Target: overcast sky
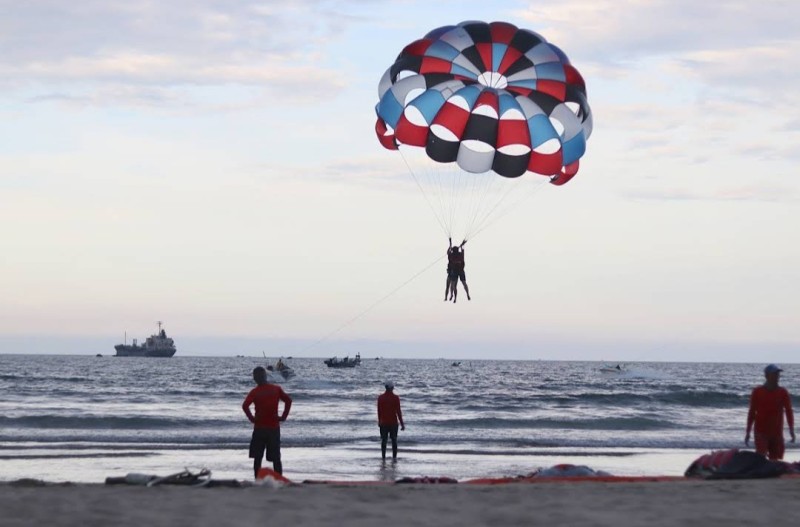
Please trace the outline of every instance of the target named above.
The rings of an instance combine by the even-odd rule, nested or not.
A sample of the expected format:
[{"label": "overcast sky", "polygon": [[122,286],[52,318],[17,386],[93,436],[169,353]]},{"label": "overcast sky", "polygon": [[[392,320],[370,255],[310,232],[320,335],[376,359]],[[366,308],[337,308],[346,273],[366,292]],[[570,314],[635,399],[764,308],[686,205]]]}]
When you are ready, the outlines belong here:
[{"label": "overcast sky", "polygon": [[[795,98],[800,79],[800,3],[795,1],[673,0],[402,1],[42,0],[0,2],[0,352],[110,353],[124,333],[144,339],[161,319],[183,355],[259,353],[320,356],[353,349],[386,356],[546,358],[553,359],[794,361],[800,346],[800,177],[800,107]],[[400,50],[434,27],[470,20],[503,20],[538,32],[563,49],[585,78],[595,127],[577,177],[564,187],[545,185],[467,244],[467,274],[474,300],[443,304],[445,263],[440,261],[373,308],[367,309],[442,256],[448,242],[399,155],[382,148],[373,134],[378,80]]]}]

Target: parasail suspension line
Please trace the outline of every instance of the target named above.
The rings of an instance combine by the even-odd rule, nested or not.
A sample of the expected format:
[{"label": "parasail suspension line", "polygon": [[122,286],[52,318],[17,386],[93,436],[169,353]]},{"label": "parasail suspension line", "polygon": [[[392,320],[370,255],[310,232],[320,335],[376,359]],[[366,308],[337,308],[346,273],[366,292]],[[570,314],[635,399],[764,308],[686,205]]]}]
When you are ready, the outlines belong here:
[{"label": "parasail suspension line", "polygon": [[399,285],[354,316],[347,320],[332,331],[328,333],[301,350],[301,353],[306,352],[335,335],[358,320],[420,276],[444,259],[446,255],[442,255],[437,258]]}]

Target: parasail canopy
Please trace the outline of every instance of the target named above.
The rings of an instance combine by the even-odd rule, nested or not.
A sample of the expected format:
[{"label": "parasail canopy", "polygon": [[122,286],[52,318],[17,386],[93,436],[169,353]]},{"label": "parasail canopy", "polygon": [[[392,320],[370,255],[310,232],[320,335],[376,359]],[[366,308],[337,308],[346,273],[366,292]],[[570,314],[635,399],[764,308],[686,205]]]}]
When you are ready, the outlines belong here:
[{"label": "parasail canopy", "polygon": [[[593,127],[584,79],[562,50],[537,33],[503,22],[468,21],[438,28],[405,47],[379,81],[376,132],[381,144],[388,149],[423,157],[426,164],[451,164],[468,174],[516,178],[530,172],[550,177],[550,183],[561,186],[576,174]],[[492,184],[468,179],[458,183],[443,180],[437,167],[434,184],[445,190],[451,185],[457,195],[467,188],[484,189]],[[448,211],[441,211],[437,216],[446,218]]]}]

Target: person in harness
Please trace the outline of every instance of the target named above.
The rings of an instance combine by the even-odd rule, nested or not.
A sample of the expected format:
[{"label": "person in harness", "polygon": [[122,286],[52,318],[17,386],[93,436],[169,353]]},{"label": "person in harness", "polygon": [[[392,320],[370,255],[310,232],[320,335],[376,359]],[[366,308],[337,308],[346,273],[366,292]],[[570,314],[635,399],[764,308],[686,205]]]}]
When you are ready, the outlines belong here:
[{"label": "person in harness", "polygon": [[457,288],[459,279],[463,286],[468,299],[471,300],[465,274],[465,253],[463,249],[466,239],[458,246],[452,246],[452,238],[449,238],[449,246],[447,252],[448,261],[447,272],[447,280],[446,284],[445,301],[451,300],[454,304],[457,300]]}]

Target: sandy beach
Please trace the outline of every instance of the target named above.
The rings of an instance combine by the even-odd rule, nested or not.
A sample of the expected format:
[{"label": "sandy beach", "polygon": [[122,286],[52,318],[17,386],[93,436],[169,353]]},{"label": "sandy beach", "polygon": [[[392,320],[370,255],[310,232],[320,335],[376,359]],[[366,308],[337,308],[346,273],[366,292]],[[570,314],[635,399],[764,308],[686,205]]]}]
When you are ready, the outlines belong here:
[{"label": "sandy beach", "polygon": [[183,525],[202,526],[275,524],[280,525],[336,526],[413,525],[417,526],[524,525],[672,526],[677,525],[788,525],[796,523],[795,509],[800,495],[800,479],[773,479],[769,480],[640,482],[632,483],[591,482],[516,484],[495,486],[458,484],[450,485],[333,486],[307,485],[282,488],[208,488],[111,486],[88,484],[50,484],[43,486],[24,481],[0,485],[0,524],[7,526],[47,525],[52,526],[100,526]]}]

